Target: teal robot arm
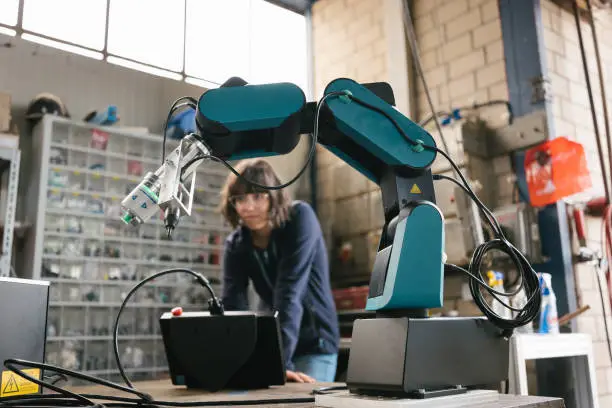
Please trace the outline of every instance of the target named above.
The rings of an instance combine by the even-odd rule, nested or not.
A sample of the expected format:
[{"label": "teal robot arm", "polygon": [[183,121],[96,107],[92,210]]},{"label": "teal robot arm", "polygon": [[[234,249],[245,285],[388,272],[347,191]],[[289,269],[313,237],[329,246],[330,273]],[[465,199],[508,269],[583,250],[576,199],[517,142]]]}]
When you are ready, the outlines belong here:
[{"label": "teal robot arm", "polygon": [[[492,384],[507,378],[509,345],[508,339],[513,329],[533,319],[539,309],[540,295],[536,274],[523,256],[504,237],[500,229],[499,236],[477,250],[480,258],[489,249],[499,249],[510,255],[521,275],[529,298],[529,306],[520,311],[517,318],[510,321],[495,315],[478,295],[479,285],[487,285],[477,278],[480,266],[479,258],[470,263],[470,271],[460,269],[471,276],[470,288],[477,304],[486,316],[478,317],[437,318],[427,317],[427,309],[441,307],[443,302],[443,278],[445,269],[444,248],[444,217],[436,205],[431,167],[438,154],[450,160],[444,151],[438,150],[432,136],[394,108],[393,93],[386,83],[362,84],[341,77],[328,84],[319,103],[307,102],[301,89],[289,83],[249,85],[238,79],[225,86],[205,92],[199,99],[190,102],[196,113],[196,132],[185,137],[177,148],[167,156],[159,169],[147,175],[141,184],[124,199],[125,221],[132,224],[143,222],[162,208],[168,232],[173,229],[181,215],[190,214],[195,168],[206,159],[220,161],[236,172],[227,162],[240,159],[287,154],[296,147],[302,134],[312,134],[311,154],[318,142],[380,187],[385,220],[371,276],[366,309],[375,312],[376,319],[355,319],[346,383],[352,392],[396,392],[421,398],[466,392],[468,386]],[[280,186],[261,186],[251,182],[255,188],[277,189],[290,184],[299,174]],[[469,196],[479,203],[464,178],[459,174]],[[489,219],[493,218],[485,207],[480,209]]]},{"label": "teal robot arm", "polygon": [[[444,220],[441,212],[436,206],[430,167],[436,158],[435,141],[429,133],[395,109],[392,104],[392,93],[386,84],[363,85],[349,79],[342,78],[333,81],[325,88],[323,100],[319,104],[307,103],[301,89],[289,83],[222,87],[208,91],[201,96],[197,105],[196,123],[200,140],[215,156],[229,160],[284,154],[290,152],[298,143],[300,134],[315,133],[317,141],[381,188],[385,220],[372,275],[366,309],[375,311],[396,309],[413,310],[418,314],[429,308],[442,307],[443,288]],[[416,143],[408,143],[406,136]]]}]

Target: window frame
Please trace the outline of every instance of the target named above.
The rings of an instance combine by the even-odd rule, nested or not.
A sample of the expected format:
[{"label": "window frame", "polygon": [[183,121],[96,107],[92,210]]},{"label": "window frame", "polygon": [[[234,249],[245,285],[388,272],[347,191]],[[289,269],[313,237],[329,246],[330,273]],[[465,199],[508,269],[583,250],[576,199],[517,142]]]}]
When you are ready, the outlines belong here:
[{"label": "window frame", "polygon": [[[23,17],[25,0],[18,0],[18,8],[17,23],[14,27],[0,22],[0,28],[4,29],[0,33],[8,35],[13,35],[20,38],[25,34],[27,38],[38,37],[43,45],[47,46],[49,42],[57,43],[59,48],[100,60],[109,63],[118,59],[131,64],[136,70],[139,65],[143,71],[170,78],[190,83],[207,84],[212,88],[221,84],[206,78],[186,74],[185,67],[187,40],[187,0],[183,0],[185,12],[183,18],[183,50],[182,67],[180,71],[170,70],[162,67],[112,53],[108,51],[109,24],[110,12],[110,0],[106,0],[106,11],[104,31],[104,46],[102,50],[92,48],[29,30],[23,29]],[[308,28],[311,23],[310,7],[314,1],[309,0],[264,0],[274,5],[304,16]],[[306,43],[304,45],[307,49],[307,82],[311,88],[312,65],[310,60],[312,57],[310,48],[311,44],[310,33],[307,29]],[[305,89],[305,93],[310,93],[312,89]],[[84,52],[79,53],[78,48]]]}]

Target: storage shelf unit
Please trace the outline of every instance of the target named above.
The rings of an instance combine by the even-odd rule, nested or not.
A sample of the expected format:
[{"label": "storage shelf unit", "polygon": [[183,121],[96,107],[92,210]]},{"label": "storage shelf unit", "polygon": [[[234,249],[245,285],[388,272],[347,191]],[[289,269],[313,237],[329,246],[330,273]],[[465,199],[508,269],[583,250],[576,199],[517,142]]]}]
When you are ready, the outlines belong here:
[{"label": "storage shelf unit", "polygon": [[[113,351],[112,330],[116,315],[126,295],[138,281],[163,269],[181,267],[203,273],[211,282],[215,291],[220,292],[222,243],[229,230],[216,210],[219,200],[219,192],[226,173],[224,169],[213,163],[198,168],[197,187],[192,215],[181,220],[171,241],[166,238],[162,218],[152,220],[139,227],[125,225],[121,220],[120,202],[142,179],[145,173],[157,169],[161,163],[162,136],[124,131],[120,128],[99,127],[54,116],[45,116],[34,130],[32,172],[26,200],[28,219],[33,227],[26,241],[25,276],[51,281],[46,359],[49,363],[114,380],[119,378]],[[128,304],[122,314],[119,327],[120,354],[127,372],[135,379],[149,379],[165,372],[167,367],[159,326],[159,316],[178,304],[188,310],[203,310],[207,305],[208,294],[188,274],[172,274],[159,278],[139,290]],[[167,142],[167,151],[177,146],[178,142],[171,140]]]}]

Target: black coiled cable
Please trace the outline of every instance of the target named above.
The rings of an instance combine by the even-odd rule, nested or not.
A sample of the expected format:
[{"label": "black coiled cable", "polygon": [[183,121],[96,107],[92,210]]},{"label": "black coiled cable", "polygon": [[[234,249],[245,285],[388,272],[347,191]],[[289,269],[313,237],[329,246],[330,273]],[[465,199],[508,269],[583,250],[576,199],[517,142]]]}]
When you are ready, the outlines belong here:
[{"label": "black coiled cable", "polygon": [[[467,270],[456,265],[446,264],[445,271],[455,271],[467,274],[470,278],[469,284],[471,293],[475,303],[486,317],[507,336],[511,335],[514,329],[525,325],[534,320],[538,315],[541,303],[541,295],[538,276],[522,253],[511,243],[507,240],[500,225],[491,212],[477,196],[457,165],[446,152],[434,146],[429,146],[420,141],[411,139],[393,117],[380,108],[353,96],[350,92],[346,92],[346,96],[357,103],[381,114],[387,118],[410,145],[438,153],[447,159],[461,181],[442,175],[433,175],[434,180],[449,180],[456,184],[475,202],[481,213],[493,230],[495,238],[477,247],[473,255]],[[480,269],[486,254],[492,250],[498,250],[507,254],[516,268],[520,279],[518,288],[511,292],[500,292],[491,287],[483,280]],[[513,318],[507,319],[495,313],[484,297],[482,289],[486,290],[490,295],[505,307],[518,314]],[[523,308],[515,308],[502,301],[499,297],[511,297],[517,295],[524,288],[528,300]]]}]

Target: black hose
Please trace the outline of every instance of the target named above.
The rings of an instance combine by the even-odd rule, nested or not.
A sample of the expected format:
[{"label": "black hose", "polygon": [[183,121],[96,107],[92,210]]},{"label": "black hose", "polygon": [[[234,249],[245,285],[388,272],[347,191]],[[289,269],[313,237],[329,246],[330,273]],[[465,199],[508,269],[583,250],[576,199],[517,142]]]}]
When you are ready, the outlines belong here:
[{"label": "black hose", "polygon": [[604,189],[607,202],[610,202],[610,194],[608,184],[608,180],[603,153],[602,143],[601,143],[595,106],[588,66],[582,33],[582,29],[581,24],[578,6],[576,0],[573,0],[573,12],[578,36],[582,59],[583,66],[587,88],[592,118],[596,140],[600,164],[604,186]]},{"label": "black hose", "polygon": [[[608,152],[608,157],[612,159],[612,143],[608,110],[607,98],[605,89],[606,85],[604,81],[599,46],[591,2],[590,0],[586,0],[588,11],[596,60],[602,101],[603,116]],[[608,204],[612,198],[607,196]],[[611,168],[610,176],[612,177],[612,168]]]}]

